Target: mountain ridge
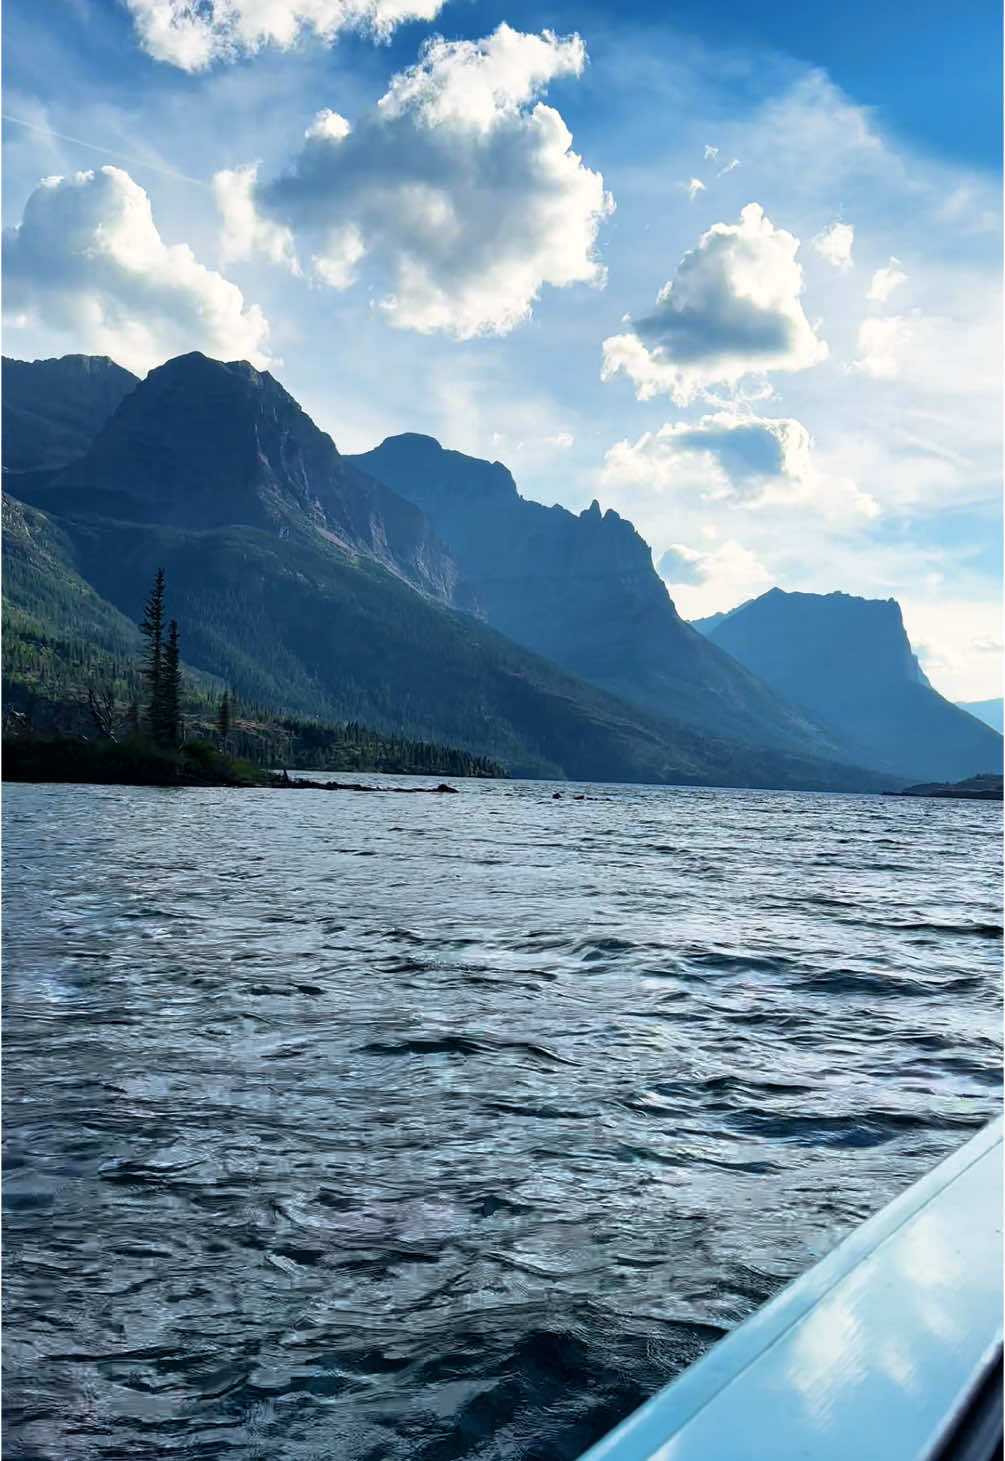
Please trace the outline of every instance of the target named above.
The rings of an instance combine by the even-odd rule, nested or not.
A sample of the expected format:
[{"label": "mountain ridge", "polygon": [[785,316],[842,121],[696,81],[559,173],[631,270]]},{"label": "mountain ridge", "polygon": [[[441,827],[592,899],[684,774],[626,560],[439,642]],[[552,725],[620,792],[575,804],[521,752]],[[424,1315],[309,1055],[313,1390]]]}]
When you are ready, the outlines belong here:
[{"label": "mountain ridge", "polygon": [[410,433],[384,439],[379,447],[350,459],[419,507],[452,554],[492,627],[609,693],[712,734],[797,752],[841,759],[841,747],[803,711],[784,702],[745,668],[682,621],[653,566],[651,550],[631,523],[610,509],[602,513],[597,502],[577,515],[558,505],[549,507],[522,497],[506,467],[444,448],[432,437]]},{"label": "mountain ridge", "polygon": [[[195,353],[167,363],[137,385],[98,432],[85,457],[57,471],[9,474],[6,487],[41,513],[42,526],[69,544],[69,567],[111,608],[135,623],[156,567],[166,569],[188,663],[233,685],[243,697],[289,712],[350,719],[499,757],[514,770],[586,779],[876,789],[890,782],[844,762],[717,736],[619,700],[504,637],[458,603],[464,580],[418,508],[344,459],[276,381],[243,363],[220,364]],[[15,611],[52,601],[48,571],[37,565],[12,585],[22,602],[7,601]],[[446,577],[433,581],[417,552],[427,544]],[[235,415],[220,421],[221,399]]]},{"label": "mountain ridge", "polygon": [[4,356],[0,365],[0,396],[5,468],[13,472],[61,467],[85,453],[97,430],[138,383],[140,379],[105,356],[72,355],[28,362]]}]

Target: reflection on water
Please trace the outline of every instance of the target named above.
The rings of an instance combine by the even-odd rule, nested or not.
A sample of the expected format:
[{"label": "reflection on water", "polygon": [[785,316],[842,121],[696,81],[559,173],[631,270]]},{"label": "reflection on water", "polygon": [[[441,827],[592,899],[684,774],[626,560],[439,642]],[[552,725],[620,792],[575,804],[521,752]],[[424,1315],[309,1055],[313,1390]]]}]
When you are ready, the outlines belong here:
[{"label": "reflection on water", "polygon": [[[20,1457],[331,1457],[354,1461],[571,1457],[995,1113],[999,1075],[999,807],[763,793],[591,787],[589,801],[552,800],[550,785],[462,783],[459,797],[12,786],[5,790],[6,1421],[9,1448]],[[829,1333],[807,1337],[809,1368],[854,1353],[854,1314],[835,1315]],[[918,1230],[934,1272],[934,1236]],[[911,1368],[892,1346],[887,1370]]]}]

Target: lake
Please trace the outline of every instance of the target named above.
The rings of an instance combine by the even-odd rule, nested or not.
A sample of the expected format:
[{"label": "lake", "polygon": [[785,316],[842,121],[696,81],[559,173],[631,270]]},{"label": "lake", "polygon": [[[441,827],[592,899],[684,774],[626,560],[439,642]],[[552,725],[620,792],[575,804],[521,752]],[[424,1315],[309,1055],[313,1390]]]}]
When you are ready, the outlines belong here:
[{"label": "lake", "polygon": [[999,1111],[1000,1096],[1001,805],[786,793],[458,781],[459,796],[6,785],[3,800],[5,884],[5,1418],[7,1454],[21,1461],[152,1457],[372,1461],[559,1461],[579,1451]]}]

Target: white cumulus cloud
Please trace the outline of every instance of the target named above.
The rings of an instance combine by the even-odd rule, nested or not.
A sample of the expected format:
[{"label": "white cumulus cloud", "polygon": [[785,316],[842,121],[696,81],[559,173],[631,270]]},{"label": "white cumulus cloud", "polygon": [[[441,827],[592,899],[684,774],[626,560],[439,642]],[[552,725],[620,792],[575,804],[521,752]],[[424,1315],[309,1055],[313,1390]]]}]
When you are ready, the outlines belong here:
[{"label": "white cumulus cloud", "polygon": [[594,253],[599,224],[613,207],[600,175],[584,166],[561,115],[538,98],[552,78],[580,74],[587,58],[581,38],[523,34],[504,24],[480,41],[429,41],[417,65],[396,75],[374,109],[353,125],[330,110],[318,115],[289,171],[266,184],[246,170],[217,178],[216,191],[224,213],[224,242],[235,235],[235,209],[251,208],[257,221],[243,231],[263,251],[283,263],[286,239],[305,242],[312,252],[314,276],[335,288],[350,287],[364,263],[379,270],[391,286],[379,305],[390,325],[426,333],[441,331],[463,340],[482,333],[506,333],[528,316],[544,285],[603,284],[604,272]]},{"label": "white cumulus cloud", "polygon": [[223,220],[220,241],[223,258],[228,261],[246,259],[256,252],[260,252],[276,263],[286,265],[295,275],[300,273],[293,236],[290,229],[260,214],[257,210],[254,197],[258,178],[258,164],[252,164],[239,169],[217,172],[212,181],[213,192]]},{"label": "white cumulus cloud", "polygon": [[800,241],[785,230],[775,228],[757,203],[745,206],[738,224],[716,223],[682,259],[675,276],[660,292],[654,314],[631,325],[631,330],[604,340],[604,379],[623,371],[635,382],[639,400],[664,392],[682,406],[717,386],[734,386],[745,376],[773,371],[800,371],[825,359],[829,350],[805,316],[802,304],[803,274],[796,257]]},{"label": "white cumulus cloud", "polygon": [[346,31],[367,33],[386,40],[403,21],[435,19],[444,0],[124,0],[133,17],[140,44],[155,59],[191,72],[253,54],[269,43],[288,50],[306,30],[328,43]]},{"label": "white cumulus cloud", "polygon": [[679,611],[686,617],[700,617],[711,612],[726,611],[751,598],[758,596],[772,586],[772,576],[756,554],[734,539],[729,539],[710,549],[699,550],[680,543],[671,544],[659,558],[657,571],[669,587]]},{"label": "white cumulus cloud", "polygon": [[694,199],[698,193],[705,190],[705,184],[698,178],[692,177],[686,186],[689,199]]},{"label": "white cumulus cloud", "polygon": [[797,419],[750,416],[733,411],[721,411],[701,417],[697,422],[666,423],[656,431],[644,433],[636,442],[620,441],[606,453],[603,469],[604,483],[693,496],[707,503],[728,503],[753,507],[798,502],[813,504],[832,512],[874,516],[878,510],[875,501],[848,479],[833,479],[819,471],[814,461],[810,434]]},{"label": "white cumulus cloud", "polygon": [[188,244],[165,244],[155,224],[148,195],[125,171],[109,165],[100,169],[44,179],[29,196],[20,225],[4,231],[5,316],[10,324],[51,332],[77,351],[107,354],[140,374],[173,355],[198,349],[224,359],[244,358],[260,368],[267,364],[268,324],[258,307],[246,304],[239,287],[197,260]]},{"label": "white cumulus cloud", "polygon": [[852,250],[854,238],[854,229],[852,225],[836,222],[827,229],[815,236],[813,240],[813,247],[826,261],[841,271],[845,271],[853,267]]},{"label": "white cumulus cloud", "polygon": [[869,302],[885,303],[893,291],[906,281],[907,275],[899,268],[900,262],[895,256],[891,256],[888,265],[876,270],[869,285],[866,298]]}]

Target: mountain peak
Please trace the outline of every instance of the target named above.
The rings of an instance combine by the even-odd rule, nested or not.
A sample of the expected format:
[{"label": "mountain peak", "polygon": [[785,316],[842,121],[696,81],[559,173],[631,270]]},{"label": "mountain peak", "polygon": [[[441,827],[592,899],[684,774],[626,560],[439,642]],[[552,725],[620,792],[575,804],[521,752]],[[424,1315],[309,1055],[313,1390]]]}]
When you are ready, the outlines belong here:
[{"label": "mountain peak", "polygon": [[269,537],[327,544],[325,551],[368,557],[431,597],[464,607],[475,607],[471,593],[419,509],[347,462],[280,383],[245,360],[225,362],[192,351],[156,367],[120,403],[81,458],[33,487],[31,500],[51,511],[77,513],[198,533],[237,527],[263,530]]},{"label": "mountain peak", "polygon": [[443,446],[433,437],[417,433],[403,433],[385,438],[377,448],[355,458],[359,466],[396,491],[401,491],[399,484],[406,479],[419,494],[411,490],[402,494],[417,503],[432,519],[438,503],[445,506],[455,499],[484,502],[514,500],[518,495],[514,479],[504,464],[471,457]]},{"label": "mountain peak", "polygon": [[225,399],[233,402],[240,398],[255,402],[257,408],[261,398],[272,396],[286,403],[291,411],[303,414],[295,400],[269,372],[259,370],[246,360],[221,361],[196,350],[170,359],[149,372],[143,384],[154,390],[176,389],[184,391],[212,391],[215,404]]},{"label": "mountain peak", "polygon": [[97,433],[123,399],[139,384],[139,379],[106,356],[74,355],[30,361],[2,358],[3,464],[8,472],[58,469],[83,456]]},{"label": "mountain peak", "polygon": [[716,733],[830,755],[834,749],[829,739],[681,621],[652,562],[651,550],[632,523],[596,500],[579,512],[522,498],[505,467],[446,450],[422,437],[398,436],[351,460],[420,507],[451,552],[494,628],[606,690]]}]

